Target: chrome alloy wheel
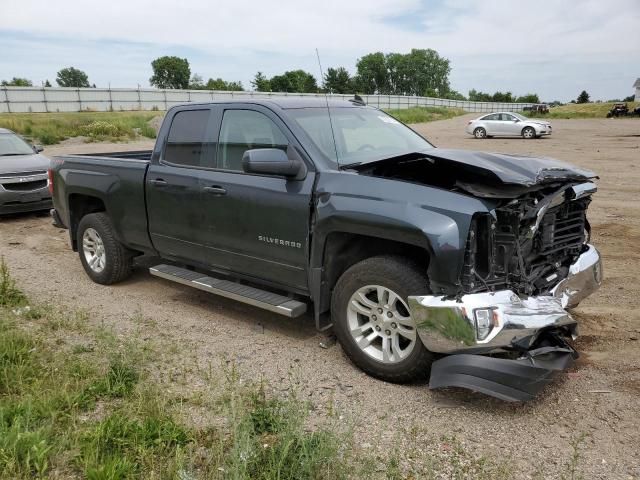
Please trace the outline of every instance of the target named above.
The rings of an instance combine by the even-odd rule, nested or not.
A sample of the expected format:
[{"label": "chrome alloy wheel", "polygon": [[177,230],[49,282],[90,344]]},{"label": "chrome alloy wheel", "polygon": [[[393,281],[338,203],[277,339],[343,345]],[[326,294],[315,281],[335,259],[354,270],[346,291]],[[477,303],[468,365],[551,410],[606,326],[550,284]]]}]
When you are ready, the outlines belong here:
[{"label": "chrome alloy wheel", "polygon": [[522,134],[525,139],[530,139],[535,137],[535,131],[534,129],[530,127],[526,127],[523,131]]},{"label": "chrome alloy wheel", "polygon": [[377,285],[367,285],[357,290],[350,299],[347,314],[348,328],[358,347],[372,358],[385,364],[393,364],[404,360],[413,350],[417,341],[416,327],[406,304],[398,294],[385,287]]},{"label": "chrome alloy wheel", "polygon": [[92,228],[87,228],[83,235],[82,242],[83,254],[88,265],[95,273],[100,273],[104,270],[106,263],[106,255],[103,240],[96,230]]}]

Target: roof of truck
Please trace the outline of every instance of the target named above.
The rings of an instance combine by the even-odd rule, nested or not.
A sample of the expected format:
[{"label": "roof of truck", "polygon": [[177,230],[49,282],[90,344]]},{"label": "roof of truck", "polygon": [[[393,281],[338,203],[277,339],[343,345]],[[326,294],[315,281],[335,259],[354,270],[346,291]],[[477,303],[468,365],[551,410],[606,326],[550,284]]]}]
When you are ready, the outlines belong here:
[{"label": "roof of truck", "polygon": [[[347,100],[335,99],[328,97],[275,97],[259,98],[246,96],[242,98],[226,99],[215,100],[210,102],[197,102],[197,104],[204,105],[223,103],[250,103],[268,105],[274,105],[283,109],[310,108],[326,108],[327,103],[333,108],[360,107],[364,106]],[[195,104],[187,102],[176,106],[191,105]]]}]

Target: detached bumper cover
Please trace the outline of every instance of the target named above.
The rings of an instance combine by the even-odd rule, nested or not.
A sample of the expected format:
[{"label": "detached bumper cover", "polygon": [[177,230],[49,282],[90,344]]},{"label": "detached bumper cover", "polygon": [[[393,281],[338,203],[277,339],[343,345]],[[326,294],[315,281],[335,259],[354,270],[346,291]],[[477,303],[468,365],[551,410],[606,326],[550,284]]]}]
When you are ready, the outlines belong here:
[{"label": "detached bumper cover", "polygon": [[548,346],[529,351],[522,357],[516,360],[469,354],[450,355],[433,363],[432,367],[429,388],[434,389],[445,387],[460,387],[486,394],[510,402],[522,402],[531,400],[541,390],[553,380],[556,375],[569,367],[578,354],[569,346],[561,347]]}]

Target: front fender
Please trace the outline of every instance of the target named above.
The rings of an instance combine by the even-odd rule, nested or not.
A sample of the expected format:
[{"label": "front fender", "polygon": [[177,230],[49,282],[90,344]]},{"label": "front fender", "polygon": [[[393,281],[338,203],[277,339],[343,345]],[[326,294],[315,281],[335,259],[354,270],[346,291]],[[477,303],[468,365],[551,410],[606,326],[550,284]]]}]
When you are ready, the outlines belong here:
[{"label": "front fender", "polygon": [[321,173],[318,182],[315,209],[314,237],[311,259],[311,267],[322,267],[324,247],[328,235],[334,232],[353,233],[405,243],[426,249],[430,256],[428,272],[433,292],[447,294],[455,293],[463,265],[465,245],[471,220],[475,212],[489,212],[489,206],[476,198],[436,188],[395,180],[342,172]]}]

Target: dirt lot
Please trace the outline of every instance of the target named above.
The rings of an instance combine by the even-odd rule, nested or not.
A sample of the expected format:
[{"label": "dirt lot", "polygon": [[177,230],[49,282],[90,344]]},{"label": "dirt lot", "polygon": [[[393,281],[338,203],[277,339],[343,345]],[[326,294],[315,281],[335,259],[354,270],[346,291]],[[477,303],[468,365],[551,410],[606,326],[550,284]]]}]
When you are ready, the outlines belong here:
[{"label": "dirt lot", "polygon": [[[450,448],[442,436],[455,436],[469,455],[484,456],[514,465],[514,478],[571,478],[570,460],[574,457],[578,473],[587,478],[640,478],[640,229],[640,120],[554,120],[554,137],[537,140],[505,139],[474,140],[463,132],[468,115],[459,118],[415,126],[438,146],[551,156],[595,170],[601,176],[598,192],[590,209],[593,239],[605,258],[605,281],[602,289],[574,311],[582,326],[578,347],[584,353],[577,365],[532,403],[521,405],[506,404],[468,391],[429,391],[426,385],[399,386],[378,381],[364,375],[348,361],[339,346],[319,347],[326,337],[315,332],[311,317],[291,320],[148,276],[141,267],[129,281],[109,288],[91,283],[67,243],[67,232],[53,228],[46,217],[31,215],[0,219],[0,249],[21,287],[34,298],[88,309],[95,320],[111,326],[121,335],[161,336],[172,341],[184,354],[184,363],[159,375],[170,389],[176,374],[187,375],[187,388],[196,390],[202,386],[196,376],[189,377],[189,365],[215,366],[234,360],[245,377],[264,377],[276,391],[286,389],[292,373],[319,413],[331,410],[353,424],[357,447],[385,455],[394,449],[414,452],[404,460],[430,453],[437,457]],[[46,150],[52,153],[146,148],[147,143],[132,145],[65,145]],[[205,421],[206,413],[194,410],[193,421]]]}]

